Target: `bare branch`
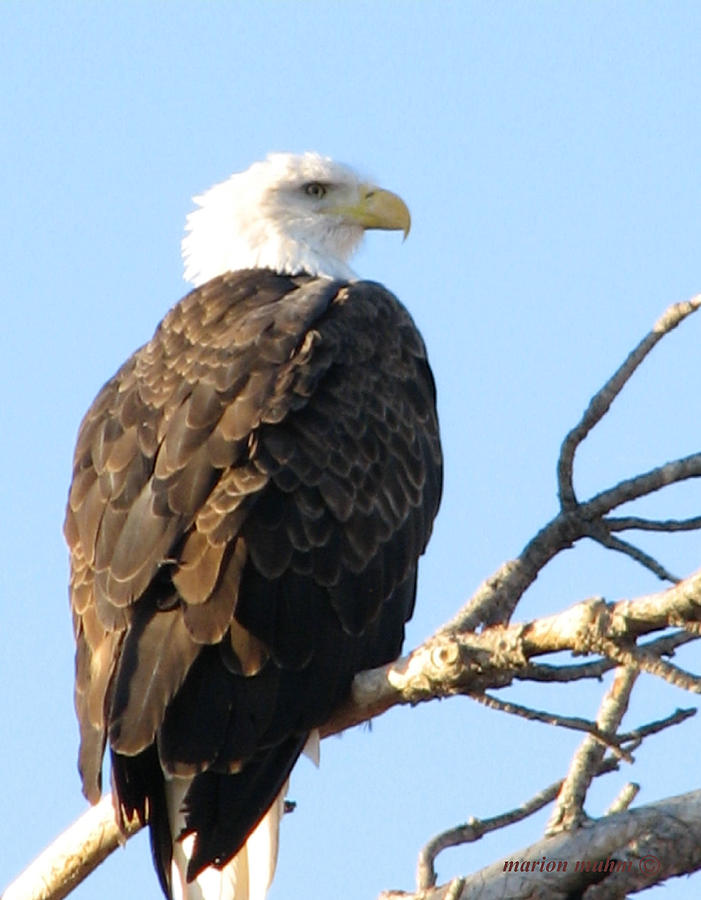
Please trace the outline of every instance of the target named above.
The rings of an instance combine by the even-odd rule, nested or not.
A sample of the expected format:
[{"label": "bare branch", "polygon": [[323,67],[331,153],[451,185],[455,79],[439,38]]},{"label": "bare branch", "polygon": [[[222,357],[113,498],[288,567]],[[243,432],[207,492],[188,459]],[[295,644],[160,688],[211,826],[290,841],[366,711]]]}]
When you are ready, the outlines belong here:
[{"label": "bare branch", "polygon": [[637,783],[628,782],[622,789],[606,811],[604,815],[611,815],[629,809],[633,801],[641,789]]},{"label": "bare branch", "polygon": [[[586,793],[604,757],[604,747],[591,736],[587,736],[576,752],[546,829],[546,834],[553,834],[560,830],[571,828],[582,823],[585,819],[583,805]],[[615,734],[627,709],[631,693],[639,672],[635,668],[621,667],[616,670],[612,685],[603,698],[597,718],[597,724],[601,730]]]},{"label": "bare branch", "polygon": [[[566,780],[562,779],[543,790],[516,809],[484,820],[472,817],[464,824],[447,830],[432,838],[420,851],[417,864],[417,891],[433,887],[436,883],[435,860],[442,851],[448,848],[476,841],[488,833],[508,826],[524,819],[541,809],[557,797]],[[632,748],[639,746],[643,739],[682,722],[696,714],[696,709],[678,710],[664,719],[648,724],[628,733],[617,735],[619,744],[630,743]],[[608,815],[628,809],[639,790],[639,786],[629,783],[623,788],[606,813]],[[603,758],[593,776],[595,777],[617,770],[619,765],[619,758],[614,755]]]},{"label": "bare branch", "polygon": [[[436,882],[435,861],[438,855],[447,848],[479,840],[486,834],[523,820],[543,808],[556,797],[565,779],[561,779],[540,792],[520,806],[508,812],[483,820],[471,817],[466,824],[445,831],[431,839],[420,852],[417,865],[417,889],[421,891],[434,886]],[[602,761],[596,776],[615,771],[618,767],[618,760],[614,757],[608,757]]]},{"label": "bare branch", "polygon": [[596,424],[604,417],[614,400],[640,364],[661,339],[701,306],[701,295],[697,295],[689,300],[669,307],[656,323],[648,334],[629,355],[621,366],[598,392],[594,395],[580,421],[569,433],[563,442],[557,467],[560,503],[563,509],[569,509],[577,506],[577,500],[573,485],[573,467],[576,450]]},{"label": "bare branch", "polygon": [[[494,574],[484,581],[466,605],[443,627],[442,631],[472,631],[483,625],[492,625],[508,621],[522,596],[548,562],[563,550],[568,548],[584,537],[600,537],[593,533],[597,525],[603,530],[606,515],[618,506],[651,494],[670,484],[701,476],[701,452],[666,463],[640,475],[622,481],[613,487],[600,492],[589,500],[561,512],[537,533],[524,548],[518,558],[503,564]],[[666,580],[677,580],[652,559],[647,557],[653,571]],[[641,551],[637,551],[640,557],[635,561],[642,562]]]},{"label": "bare branch", "polygon": [[[686,874],[701,869],[701,790],[588,822],[587,827],[561,832],[515,852],[463,879],[456,900],[546,900],[586,895],[587,900],[615,900],[678,875]],[[388,892],[381,894],[381,900],[445,900],[452,881],[448,884],[414,893]]]},{"label": "bare branch", "polygon": [[620,747],[621,742],[615,734],[603,732],[594,722],[578,717],[563,716],[558,714],[537,710],[507,701],[503,701],[484,693],[471,693],[472,698],[492,709],[524,718],[530,721],[538,721],[549,725],[587,733],[613,752],[618,757],[628,762],[632,762],[630,755]]},{"label": "bare branch", "polygon": [[606,517],[603,521],[609,531],[614,532],[629,530],[636,530],[658,532],[676,532],[696,530],[701,529],[701,516],[680,520],[673,519],[661,520],[654,520],[633,516],[624,517]]},{"label": "bare branch", "polygon": [[602,491],[580,506],[581,513],[591,520],[604,516],[616,507],[655,492],[668,485],[701,476],[701,453],[696,453],[666,463],[634,477],[622,481],[612,488]]},{"label": "bare branch", "polygon": [[[630,647],[635,637],[690,621],[695,622],[701,611],[701,569],[684,580],[658,593],[609,604],[598,598],[580,603],[563,612],[527,623],[488,628],[479,634],[460,634],[441,630],[410,654],[389,665],[362,673],[355,678],[350,699],[323,729],[323,735],[334,733],[378,715],[392,706],[415,703],[509,685],[515,677],[522,677],[531,658],[568,649],[579,654],[620,652],[616,648]],[[668,641],[677,640],[676,636],[665,636],[663,647],[672,648]]]},{"label": "bare branch", "polygon": [[621,744],[633,743],[633,747],[628,749],[634,749],[639,746],[643,739],[650,736],[681,723],[697,714],[697,708],[688,708],[684,709],[678,709],[672,714],[664,718],[640,727],[630,732],[617,735]]},{"label": "bare branch", "polygon": [[609,655],[622,664],[635,666],[649,673],[657,676],[680,688],[696,693],[701,693],[701,679],[672,664],[638,649],[621,649],[614,645],[609,648]]},{"label": "bare branch", "polygon": [[628,556],[656,575],[661,580],[675,583],[681,579],[673,575],[651,556],[628,542],[624,541],[609,534],[600,522],[598,527],[592,527],[589,533],[589,537],[607,548]]},{"label": "bare branch", "polygon": [[[560,551],[571,546],[584,536],[591,536],[601,541],[605,530],[603,517],[622,504],[654,492],[669,484],[701,475],[701,453],[670,462],[601,492],[586,503],[578,503],[573,485],[573,467],[576,450],[591,430],[604,416],[615,398],[639,365],[660,339],[701,306],[701,294],[687,301],[669,307],[656,323],[651,331],[592,399],[580,422],[572,429],[563,442],[557,468],[561,512],[528,543],[516,560],[509,561],[481,585],[470,601],[447,626],[446,630],[475,630],[481,625],[492,625],[509,620],[519,600],[544,566]],[[627,553],[666,580],[676,580],[658,563],[638,550],[622,543],[616,546],[612,538],[611,548]],[[597,525],[602,529],[597,535],[591,534]]]},{"label": "bare branch", "polygon": [[[616,666],[616,662],[608,658],[604,658],[590,663],[572,665],[554,666],[546,664],[531,663],[514,673],[515,679],[522,681],[561,683],[585,679],[595,679],[600,680],[604,674]],[[676,648],[697,639],[699,635],[697,626],[701,623],[687,623],[684,630],[653,640],[642,645],[641,650],[657,657],[665,655],[673,655]]]},{"label": "bare branch", "polygon": [[5,889],[0,900],[62,900],[111,853],[130,836],[139,830],[140,826],[136,818],[128,825],[125,835],[117,828],[111,794],[107,794],[96,806],[92,807],[40,854],[22,874]]}]

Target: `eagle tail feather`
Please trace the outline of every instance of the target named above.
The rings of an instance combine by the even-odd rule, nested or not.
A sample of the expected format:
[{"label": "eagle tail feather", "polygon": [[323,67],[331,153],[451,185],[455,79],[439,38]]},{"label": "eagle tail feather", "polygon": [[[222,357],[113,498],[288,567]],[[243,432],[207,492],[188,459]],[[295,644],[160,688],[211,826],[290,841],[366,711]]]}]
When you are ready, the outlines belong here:
[{"label": "eagle tail feather", "polygon": [[185,814],[182,809],[184,798],[193,779],[175,777],[165,782],[165,790],[173,845],[170,878],[172,900],[264,900],[274,875],[277,861],[279,826],[284,811],[288,780],[268,810],[236,855],[221,868],[209,866],[200,872],[193,881],[188,882],[187,877],[188,866],[194,850],[195,836],[191,834],[179,837],[185,825]]}]

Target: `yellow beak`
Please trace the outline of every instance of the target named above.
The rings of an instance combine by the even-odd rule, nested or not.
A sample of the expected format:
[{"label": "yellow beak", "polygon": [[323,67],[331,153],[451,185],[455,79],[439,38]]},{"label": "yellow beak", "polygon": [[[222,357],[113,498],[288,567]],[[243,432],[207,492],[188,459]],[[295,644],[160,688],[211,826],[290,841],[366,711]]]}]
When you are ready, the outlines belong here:
[{"label": "yellow beak", "polygon": [[366,229],[403,230],[405,240],[409,233],[411,225],[410,213],[404,201],[397,195],[391,192],[372,185],[363,185],[360,190],[360,200],[356,205],[339,208],[336,212],[348,218],[352,223],[360,225]]}]

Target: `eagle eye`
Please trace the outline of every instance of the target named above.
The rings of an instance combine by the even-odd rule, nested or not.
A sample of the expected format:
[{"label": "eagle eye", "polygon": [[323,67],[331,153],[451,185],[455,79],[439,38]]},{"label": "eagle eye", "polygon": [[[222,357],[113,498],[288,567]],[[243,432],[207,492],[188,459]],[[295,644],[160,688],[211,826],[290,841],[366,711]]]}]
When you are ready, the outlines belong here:
[{"label": "eagle eye", "polygon": [[326,186],[319,182],[314,181],[308,183],[303,186],[304,193],[308,196],[318,199],[324,197],[327,191]]}]

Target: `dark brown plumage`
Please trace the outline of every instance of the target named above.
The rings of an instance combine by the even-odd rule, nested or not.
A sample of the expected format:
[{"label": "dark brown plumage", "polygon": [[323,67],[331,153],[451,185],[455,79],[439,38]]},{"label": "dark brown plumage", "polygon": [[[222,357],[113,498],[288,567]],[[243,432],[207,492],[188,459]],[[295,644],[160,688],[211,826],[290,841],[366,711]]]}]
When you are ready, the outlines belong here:
[{"label": "dark brown plumage", "polygon": [[76,705],[81,731],[80,768],[85,794],[93,803],[100,796],[102,755],[109,744],[121,816],[150,819],[154,857],[164,891],[169,894],[170,842],[161,769],[180,775],[197,775],[187,797],[187,830],[197,835],[189,878],[210,864],[221,865],[235,853],[282,787],[312,728],[322,725],[347,695],[354,673],[397,657],[414,603],[417,559],[425,549],[441,494],[441,461],[433,382],[421,339],[407,311],[380,285],[249,270],[219,276],[189,294],[167,314],[151,341],[134,354],[100,392],[80,426],[65,528],[71,554],[71,599],[76,639]]}]

